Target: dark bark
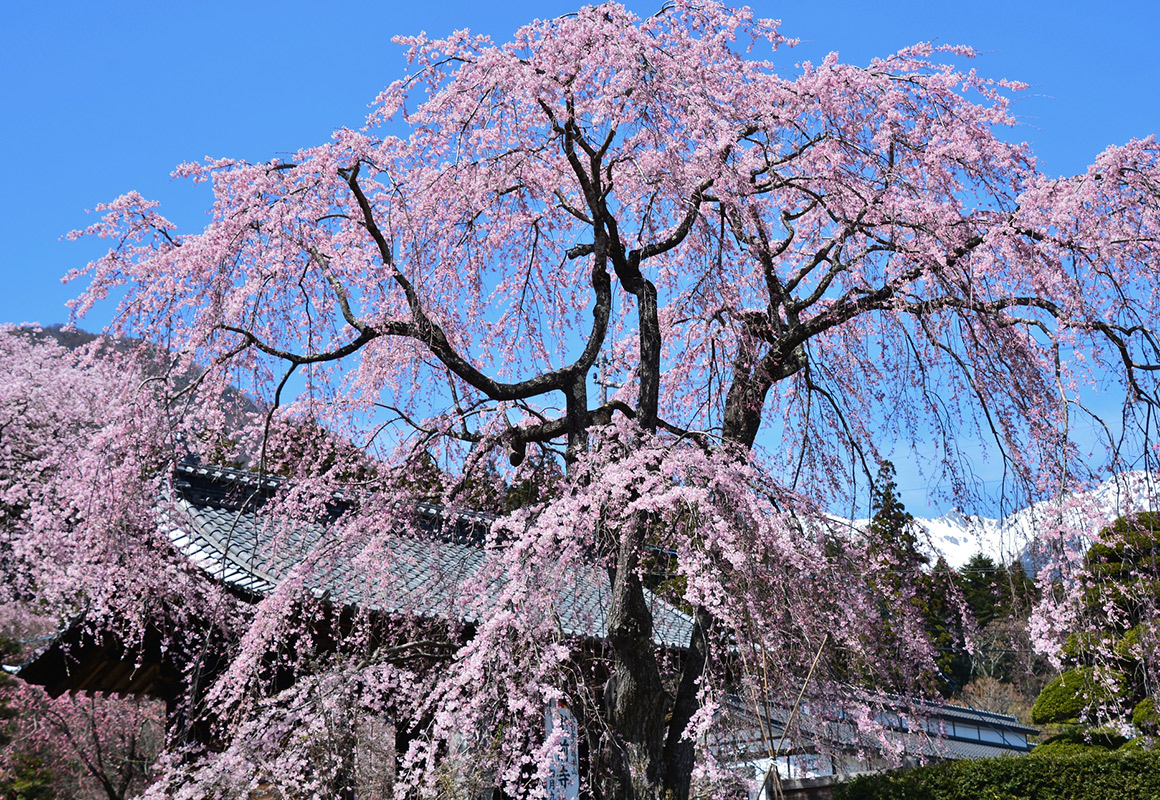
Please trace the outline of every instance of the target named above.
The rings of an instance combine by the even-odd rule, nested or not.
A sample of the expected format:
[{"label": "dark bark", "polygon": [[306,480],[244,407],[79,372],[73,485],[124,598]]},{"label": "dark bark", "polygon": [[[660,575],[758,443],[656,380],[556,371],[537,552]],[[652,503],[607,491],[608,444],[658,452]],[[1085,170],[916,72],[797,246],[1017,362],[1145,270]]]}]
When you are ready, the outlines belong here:
[{"label": "dark bark", "polygon": [[632,532],[621,532],[615,567],[609,570],[612,592],[607,631],[608,642],[613,651],[613,673],[606,685],[604,700],[608,723],[617,736],[606,753],[603,796],[620,800],[641,800],[654,796],[663,772],[662,764],[666,703],[653,637],[653,621],[637,571],[648,522],[642,514],[634,522]]},{"label": "dark bark", "polygon": [[689,648],[684,661],[681,679],[673,705],[663,755],[664,773],[662,777],[663,796],[681,800],[689,797],[691,788],[691,776],[695,762],[695,750],[693,740],[684,737],[684,733],[693,716],[699,708],[697,693],[698,682],[707,665],[709,656],[709,634],[713,625],[713,616],[699,607],[694,614],[694,625]]},{"label": "dark bark", "polygon": [[795,374],[806,366],[807,359],[803,344],[794,344],[792,339],[782,339],[762,353],[767,346],[748,335],[734,360],[732,381],[727,396],[723,418],[723,439],[748,449],[752,448],[762,421],[762,410],[770,388],[777,382]]}]

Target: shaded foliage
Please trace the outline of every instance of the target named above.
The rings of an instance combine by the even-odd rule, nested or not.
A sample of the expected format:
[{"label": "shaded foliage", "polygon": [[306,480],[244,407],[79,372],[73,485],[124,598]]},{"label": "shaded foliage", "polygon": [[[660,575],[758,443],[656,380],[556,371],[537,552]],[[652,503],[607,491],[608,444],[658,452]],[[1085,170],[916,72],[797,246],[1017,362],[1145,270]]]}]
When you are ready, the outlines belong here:
[{"label": "shaded foliage", "polygon": [[1033,709],[1033,720],[1044,723],[1071,723],[1090,729],[1106,726],[1126,737],[1145,735],[1145,744],[1153,744],[1155,705],[1158,690],[1155,655],[1160,647],[1158,622],[1160,599],[1160,514],[1146,512],[1120,518],[1100,531],[1096,541],[1087,549],[1080,567],[1080,589],[1073,599],[1074,616],[1071,631],[1059,651],[1066,670],[1042,689]]},{"label": "shaded foliage", "polygon": [[1160,753],[1104,752],[1080,752],[1064,755],[1031,755],[1027,757],[967,760],[922,767],[907,771],[859,777],[834,789],[834,800],[978,800],[982,798],[1002,798],[1006,800],[1136,800],[1160,796]]}]

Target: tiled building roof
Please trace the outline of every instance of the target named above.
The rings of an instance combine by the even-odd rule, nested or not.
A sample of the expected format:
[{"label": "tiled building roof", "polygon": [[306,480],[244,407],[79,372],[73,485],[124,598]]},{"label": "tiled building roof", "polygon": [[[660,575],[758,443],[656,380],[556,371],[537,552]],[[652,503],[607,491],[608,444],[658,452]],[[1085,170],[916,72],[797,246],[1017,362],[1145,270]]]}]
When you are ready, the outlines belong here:
[{"label": "tiled building roof", "polygon": [[[314,594],[347,605],[367,607],[386,613],[479,622],[476,616],[487,611],[487,598],[468,607],[463,598],[464,585],[483,585],[495,595],[502,587],[502,580],[479,581],[486,557],[482,539],[494,518],[476,512],[449,514],[437,505],[421,503],[415,510],[421,535],[401,533],[389,543],[389,558],[384,558],[384,569],[370,576],[341,558],[329,556],[325,550],[332,539],[327,521],[285,523],[260,513],[263,498],[283,484],[281,480],[225,468],[183,464],[178,467],[164,514],[172,543],[210,576],[250,595],[265,596],[297,570],[310,566],[305,583]],[[596,565],[577,571],[555,591],[555,610],[565,635],[598,639],[605,638],[610,592],[607,572]],[[654,620],[654,639],[659,646],[676,649],[687,647],[692,627],[688,616],[649,593]]]},{"label": "tiled building roof", "polygon": [[[831,785],[835,777],[899,767],[877,752],[883,743],[889,741],[905,767],[927,762],[1023,755],[1035,746],[1028,739],[1040,733],[1038,729],[1021,723],[1013,716],[927,701],[909,701],[902,697],[884,696],[878,698],[882,708],[875,716],[882,728],[863,729],[839,707],[829,709],[829,715],[837,713],[837,719],[817,717],[805,706],[796,717],[797,740],[783,750],[779,747],[790,710],[772,704],[759,711],[749,701],[733,696],[725,703],[726,728],[713,743],[719,758],[737,764],[750,764],[759,780],[774,764],[773,751],[780,753],[775,763],[783,778],[807,779],[818,787]],[[770,800],[775,794],[767,788],[758,794],[761,800]],[[806,793],[800,797],[830,797],[826,794]]]}]

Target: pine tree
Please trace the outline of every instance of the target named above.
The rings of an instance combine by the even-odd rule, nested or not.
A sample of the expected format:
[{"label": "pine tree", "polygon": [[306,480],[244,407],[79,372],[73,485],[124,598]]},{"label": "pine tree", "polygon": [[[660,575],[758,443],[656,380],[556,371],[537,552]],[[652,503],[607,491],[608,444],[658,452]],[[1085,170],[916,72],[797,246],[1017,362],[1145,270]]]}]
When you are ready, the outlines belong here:
[{"label": "pine tree", "polygon": [[929,562],[929,558],[919,551],[913,515],[908,512],[898,496],[894,465],[889,461],[884,461],[880,464],[872,495],[872,506],[873,515],[869,527],[869,552],[872,558],[892,572],[891,583],[898,586]]}]

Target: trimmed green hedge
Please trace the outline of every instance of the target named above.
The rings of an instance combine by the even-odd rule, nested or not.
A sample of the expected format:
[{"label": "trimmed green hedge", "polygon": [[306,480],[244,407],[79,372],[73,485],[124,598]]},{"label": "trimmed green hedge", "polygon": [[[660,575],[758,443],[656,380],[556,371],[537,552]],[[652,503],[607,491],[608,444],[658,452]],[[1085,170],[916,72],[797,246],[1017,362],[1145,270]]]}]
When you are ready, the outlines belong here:
[{"label": "trimmed green hedge", "polygon": [[950,762],[903,771],[860,777],[835,787],[834,800],[1160,800],[1160,751],[1132,751],[1079,753],[1071,755],[1035,755]]},{"label": "trimmed green hedge", "polygon": [[1034,703],[1031,714],[1033,723],[1037,724],[1069,722],[1074,720],[1086,709],[1099,703],[1114,703],[1118,696],[1109,688],[1109,682],[1114,680],[1122,686],[1127,682],[1124,675],[1112,671],[1102,672],[1087,666],[1066,671],[1046,685]]},{"label": "trimmed green hedge", "polygon": [[1137,729],[1147,732],[1155,732],[1160,726],[1160,718],[1153,698],[1149,697],[1143,700],[1135,706],[1132,717],[1132,723]]}]

